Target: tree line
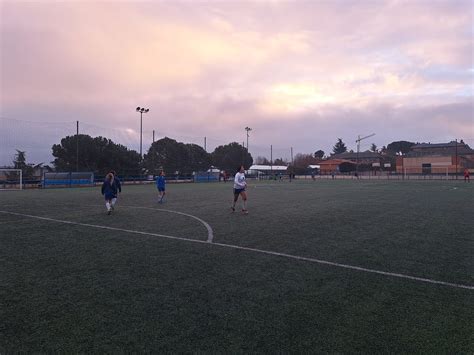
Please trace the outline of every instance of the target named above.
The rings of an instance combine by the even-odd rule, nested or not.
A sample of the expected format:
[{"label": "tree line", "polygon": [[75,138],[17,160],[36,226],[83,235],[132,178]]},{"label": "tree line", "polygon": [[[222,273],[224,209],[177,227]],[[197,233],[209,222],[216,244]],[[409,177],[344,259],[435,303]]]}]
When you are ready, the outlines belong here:
[{"label": "tree line", "polygon": [[[252,155],[241,144],[234,142],[219,146],[211,153],[206,152],[201,146],[194,144],[186,144],[167,137],[154,142],[141,159],[139,153],[104,137],[92,137],[88,135],[81,134],[62,138],[60,143],[52,146],[53,163],[55,171],[91,171],[99,175],[104,175],[112,168],[122,175],[156,175],[160,170],[164,170],[167,174],[189,175],[198,171],[206,171],[212,166],[227,172],[232,173],[242,164],[247,170],[254,162]],[[302,173],[306,171],[308,165],[314,164],[332,155],[347,152],[347,146],[339,137],[329,156],[322,150],[318,150],[310,154],[297,153],[290,168],[296,173]],[[393,142],[378,150],[374,143],[370,149],[388,157],[393,157],[399,152],[406,154],[414,143],[406,141]],[[22,169],[25,178],[32,176],[36,167],[42,167],[42,164],[35,165],[26,163],[26,152],[18,150],[14,162],[14,169]],[[277,158],[271,162],[265,157],[257,157],[255,163],[269,165],[291,165],[288,161],[282,158]]]}]

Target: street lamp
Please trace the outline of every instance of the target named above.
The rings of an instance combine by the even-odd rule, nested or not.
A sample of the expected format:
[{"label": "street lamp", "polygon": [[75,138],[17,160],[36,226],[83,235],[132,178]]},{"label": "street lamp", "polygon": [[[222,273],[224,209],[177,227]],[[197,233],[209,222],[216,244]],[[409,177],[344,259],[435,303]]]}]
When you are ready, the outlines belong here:
[{"label": "street lamp", "polygon": [[249,146],[248,141],[249,137],[249,133],[252,129],[248,127],[245,127],[246,132],[247,136],[247,153],[249,150]]},{"label": "street lamp", "polygon": [[142,114],[145,113],[149,112],[149,109],[142,108],[137,106],[136,111],[140,113],[140,158],[143,159],[142,154]]}]

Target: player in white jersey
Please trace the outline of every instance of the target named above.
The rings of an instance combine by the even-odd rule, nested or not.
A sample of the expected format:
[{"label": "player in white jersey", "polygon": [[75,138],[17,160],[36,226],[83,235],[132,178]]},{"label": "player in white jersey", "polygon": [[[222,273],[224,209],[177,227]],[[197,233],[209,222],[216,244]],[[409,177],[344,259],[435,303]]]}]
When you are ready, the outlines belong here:
[{"label": "player in white jersey", "polygon": [[235,206],[237,201],[239,197],[239,194],[242,198],[242,213],[244,214],[248,214],[247,207],[246,209],[247,196],[245,191],[247,185],[244,172],[244,167],[240,166],[235,175],[234,182],[234,197],[233,204],[231,208],[232,212],[235,212]]}]

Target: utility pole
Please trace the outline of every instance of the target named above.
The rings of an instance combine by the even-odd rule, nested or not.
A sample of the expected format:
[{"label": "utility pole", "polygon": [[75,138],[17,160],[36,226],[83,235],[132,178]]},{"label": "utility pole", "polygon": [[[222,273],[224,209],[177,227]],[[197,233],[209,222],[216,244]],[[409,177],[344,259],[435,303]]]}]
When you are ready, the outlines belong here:
[{"label": "utility pole", "polygon": [[458,156],[457,141],[457,137],[455,140],[455,165],[456,163],[455,171],[456,181],[458,178]]},{"label": "utility pole", "polygon": [[152,143],[156,142],[155,141],[155,130],[153,130],[153,134]]},{"label": "utility pole", "polygon": [[293,147],[291,147],[291,165],[292,169],[291,167],[290,178],[290,183],[292,180],[293,175],[294,171],[294,167],[293,154]]},{"label": "utility pole", "polygon": [[358,177],[359,156],[360,146],[360,142],[365,139],[366,139],[375,135],[375,133],[374,133],[367,136],[361,138],[359,134],[357,141],[356,139],[357,147],[356,164],[356,173]]},{"label": "utility pole", "polygon": [[76,172],[80,171],[79,170],[78,168],[79,164],[79,121],[76,121]]},{"label": "utility pole", "polygon": [[271,175],[273,175],[273,166],[272,151],[272,144],[271,147],[271,157],[270,161],[271,169]]},{"label": "utility pole", "polygon": [[207,153],[207,139],[208,138],[204,137],[204,149]]}]

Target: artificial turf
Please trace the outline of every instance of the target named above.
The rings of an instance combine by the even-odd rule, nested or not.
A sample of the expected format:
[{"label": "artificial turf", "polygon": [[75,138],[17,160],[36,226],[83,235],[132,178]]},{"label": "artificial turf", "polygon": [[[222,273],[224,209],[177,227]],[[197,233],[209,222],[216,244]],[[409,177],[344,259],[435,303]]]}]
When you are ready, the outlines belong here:
[{"label": "artificial turf", "polygon": [[[469,286],[473,286],[474,185],[455,181],[415,181],[297,180],[292,182],[249,182],[249,215],[230,214],[231,183],[189,184],[168,184],[166,204],[159,205],[153,185],[125,186],[116,209],[110,217],[106,215],[99,188],[8,191],[0,193],[0,210],[57,220],[43,220],[0,212],[0,352],[130,352],[134,351],[209,352],[323,352],[474,353],[474,290],[435,284],[348,269],[224,246],[229,245],[288,254]],[[214,231],[214,244],[163,238],[157,234],[206,242],[208,235],[205,226],[195,219],[168,211],[191,214],[207,222]],[[81,224],[64,224],[58,220]]]}]

